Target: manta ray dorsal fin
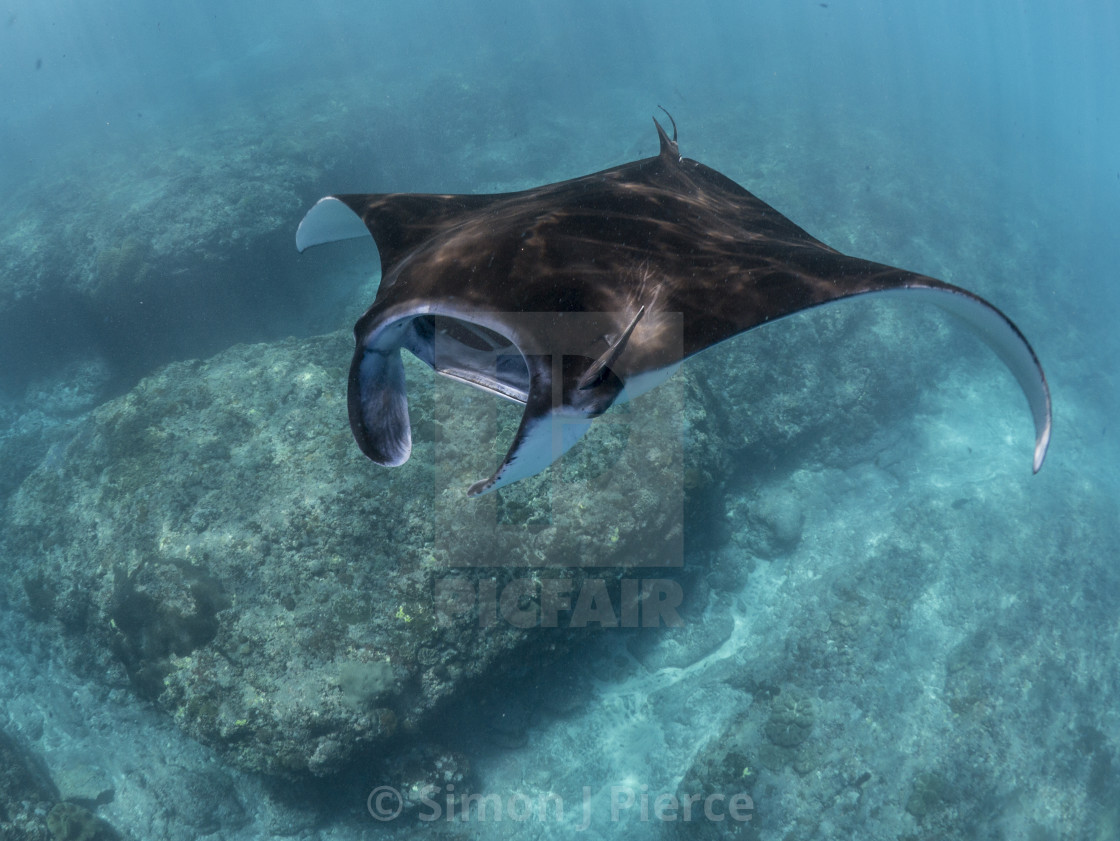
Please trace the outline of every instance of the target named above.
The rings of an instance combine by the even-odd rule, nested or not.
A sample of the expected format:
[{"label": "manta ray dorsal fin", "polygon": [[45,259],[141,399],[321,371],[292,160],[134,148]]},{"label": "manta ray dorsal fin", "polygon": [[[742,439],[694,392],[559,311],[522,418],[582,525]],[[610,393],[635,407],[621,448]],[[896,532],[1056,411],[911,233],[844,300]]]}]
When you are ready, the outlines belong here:
[{"label": "manta ray dorsal fin", "polygon": [[586,390],[598,384],[602,379],[606,372],[616,361],[624,349],[635,327],[646,311],[644,304],[639,309],[627,328],[618,338],[587,370],[580,379],[577,386],[579,390]]},{"label": "manta ray dorsal fin", "polygon": [[[675,162],[679,162],[681,158],[678,144],[676,140],[676,129],[674,121],[674,137],[670,138],[656,118],[653,118],[659,137],[660,149],[658,154],[662,157],[667,157],[671,159]],[[671,121],[672,115],[668,115]]]}]

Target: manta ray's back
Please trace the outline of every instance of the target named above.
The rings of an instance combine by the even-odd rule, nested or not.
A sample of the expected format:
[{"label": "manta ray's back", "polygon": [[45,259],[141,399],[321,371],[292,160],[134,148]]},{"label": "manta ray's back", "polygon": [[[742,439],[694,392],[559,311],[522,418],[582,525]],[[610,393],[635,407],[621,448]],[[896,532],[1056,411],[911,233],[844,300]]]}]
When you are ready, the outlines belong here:
[{"label": "manta ray's back", "polygon": [[841,254],[819,241],[726,176],[680,155],[677,143],[656,121],[660,154],[579,178],[514,193],[483,195],[382,194],[326,196],[309,211],[296,232],[298,249],[370,233],[378,246],[384,276],[374,303],[358,322],[349,386],[351,428],[364,453],[383,465],[403,464],[412,446],[400,349],[407,349],[439,372],[524,404],[523,420],[501,466],[487,479],[472,485],[471,495],[485,493],[545,469],[575,443],[612,403],[630,398],[664,380],[684,358],[745,331],[818,306],[858,296],[899,296],[931,302],[964,321],[996,352],[1014,374],[1028,400],[1035,428],[1034,471],[1042,466],[1051,432],[1050,395],[1038,357],[1017,327],[993,305],[966,290],[923,275]]}]

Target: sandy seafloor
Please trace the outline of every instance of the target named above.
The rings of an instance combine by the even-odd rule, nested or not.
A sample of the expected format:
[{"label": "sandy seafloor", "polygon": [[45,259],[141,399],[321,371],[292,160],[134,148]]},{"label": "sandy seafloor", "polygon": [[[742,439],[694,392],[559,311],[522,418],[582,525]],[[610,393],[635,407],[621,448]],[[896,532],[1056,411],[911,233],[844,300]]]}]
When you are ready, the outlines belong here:
[{"label": "sandy seafloor", "polygon": [[[1100,272],[1117,249],[1070,213],[1110,205],[1060,194],[1057,176],[1030,185],[1016,175],[1039,166],[1029,152],[984,145],[937,157],[935,140],[862,122],[853,103],[799,124],[797,112],[694,102],[678,90],[669,105],[680,123],[682,152],[724,171],[838,249],[946,278],[990,298],[1014,317],[1045,364],[1054,397],[1056,431],[1043,472],[1030,475],[1031,429],[1023,398],[996,359],[953,327],[914,337],[937,320],[903,314],[889,320],[898,352],[936,356],[938,376],[924,385],[917,413],[886,417],[858,451],[800,460],[795,452],[757,476],[748,463],[731,467],[722,503],[727,539],[685,558],[698,570],[684,630],[638,646],[622,631],[604,631],[488,709],[459,711],[442,735],[470,755],[478,788],[501,802],[504,819],[374,821],[364,799],[381,781],[355,778],[334,787],[259,779],[227,766],[126,690],[85,682],[46,658],[41,627],[14,610],[0,610],[0,725],[30,745],[57,776],[81,764],[113,795],[97,812],[127,838],[344,839],[395,837],[638,839],[651,837],[1112,839],[1120,829],[1120,524],[1115,337],[1104,328],[1116,318]],[[592,123],[552,113],[540,102],[521,112],[517,136],[469,122],[462,111],[417,157],[442,156],[416,179],[416,190],[496,191],[572,176],[654,152],[649,90],[596,90]],[[656,821],[641,806],[678,791],[697,760],[742,743],[742,789],[753,803],[752,821]],[[209,338],[210,346],[346,327],[364,304],[369,250],[334,266],[333,304],[307,317],[282,311],[270,327]],[[103,397],[104,378],[87,371],[87,391],[66,402],[66,385],[43,374],[27,392],[5,398],[2,435],[72,423]],[[218,107],[206,132],[169,122],[151,135],[188,160],[225,154],[209,135],[252,146],[236,107]],[[143,192],[151,170],[98,166],[79,136],[64,151],[81,174],[83,198]],[[751,512],[776,506],[798,522],[788,546],[766,558],[752,557]],[[771,737],[775,692],[804,703],[806,735],[788,746]],[[410,174],[353,140],[354,172],[375,155],[392,189],[409,189]],[[12,196],[54,193],[60,175],[50,167],[33,170]],[[275,99],[264,105],[258,126],[300,121]],[[286,242],[303,210],[296,205],[277,210],[275,224]],[[734,365],[733,350],[688,365]],[[410,93],[401,82],[391,107],[406,112]],[[490,104],[499,91],[447,101]],[[357,112],[361,94],[330,94]],[[291,102],[324,99],[312,84]],[[711,405],[732,419],[750,406]],[[542,705],[542,687],[571,701]],[[314,121],[294,142],[315,143]],[[294,272],[295,254],[282,256],[283,272]],[[766,342],[764,331],[738,340]]]}]

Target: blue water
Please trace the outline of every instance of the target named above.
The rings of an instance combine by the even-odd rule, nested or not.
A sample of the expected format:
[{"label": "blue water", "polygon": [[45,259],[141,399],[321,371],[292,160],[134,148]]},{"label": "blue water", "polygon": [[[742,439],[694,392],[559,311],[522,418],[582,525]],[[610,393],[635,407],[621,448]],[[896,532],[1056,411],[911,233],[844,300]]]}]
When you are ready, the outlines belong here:
[{"label": "blue water", "polygon": [[[681,152],[730,176],[819,238],[845,252],[941,277],[991,299],[1023,329],[1046,369],[1054,404],[1054,440],[1043,472],[1029,477],[1031,429],[1021,397],[995,362],[957,333],[895,338],[896,353],[945,357],[946,373],[923,397],[921,422],[899,423],[876,458],[776,469],[756,481],[748,463],[734,467],[723,500],[726,547],[709,547],[724,593],[691,623],[729,629],[688,669],[590,670],[583,684],[595,699],[576,714],[546,718],[515,747],[478,749],[479,785],[491,793],[559,791],[573,805],[592,787],[593,837],[731,837],[726,827],[649,824],[629,805],[612,821],[613,793],[674,792],[702,743],[736,726],[765,730],[760,683],[793,684],[818,706],[812,770],[773,767],[751,754],[756,837],[1120,838],[1120,724],[1114,706],[1120,687],[1120,451],[1114,422],[1120,407],[1120,7],[1108,2],[810,2],[290,2],[77,4],[47,0],[0,9],[0,308],[0,492],[7,500],[34,469],[54,470],[86,413],[171,361],[209,357],[236,344],[346,329],[369,302],[373,248],[344,245],[332,256],[295,254],[294,227],[315,198],[333,192],[486,192],[519,189],[576,176],[657,152],[651,118],[664,105],[679,125]],[[64,740],[107,768],[118,749],[165,787],[161,797],[114,765],[116,798],[97,812],[126,832],[191,837],[168,804],[179,770],[212,761],[158,715],[87,687],[25,642],[0,656],[7,726],[43,754]],[[242,813],[223,837],[266,837],[287,820],[303,838],[359,838],[418,830],[366,820],[361,800],[309,819],[306,802],[238,776]],[[805,520],[798,549],[741,581],[725,568],[753,539],[748,521],[775,500],[794,499]],[[206,293],[142,293],[97,285],[137,254],[151,254]],[[846,674],[844,649],[800,673],[780,674],[783,646],[818,634],[864,651],[860,674]],[[908,620],[886,628],[860,626],[860,589],[876,594],[886,575],[891,592],[922,589]],[[990,685],[962,690],[951,681],[960,650],[993,674]],[[10,634],[34,638],[16,605],[0,606]],[[516,837],[516,823],[455,827],[485,837]],[[542,837],[573,837],[572,823],[541,821]]]}]

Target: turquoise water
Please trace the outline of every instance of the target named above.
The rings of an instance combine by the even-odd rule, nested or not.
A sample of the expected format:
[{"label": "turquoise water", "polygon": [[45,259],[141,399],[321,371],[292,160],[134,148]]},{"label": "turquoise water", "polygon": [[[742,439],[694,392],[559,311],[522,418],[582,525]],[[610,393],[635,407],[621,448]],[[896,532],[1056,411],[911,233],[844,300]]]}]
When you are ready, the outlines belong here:
[{"label": "turquoise water", "polygon": [[[129,837],[354,838],[434,832],[449,837],[539,837],[958,838],[1120,838],[1120,658],[1117,335],[1120,192],[1120,12],[1108,4],[781,2],[740,3],[115,4],[112,8],[41,3],[0,10],[0,611],[0,731],[44,765],[57,790],[33,796],[0,786],[0,826],[11,802],[40,800],[33,837],[50,837],[45,815],[67,798]],[[376,293],[376,248],[362,241],[296,254],[294,228],[315,199],[334,192],[499,192],[562,180],[655,154],[658,106],[676,118],[682,153],[728,175],[835,249],[955,282],[997,304],[1031,340],[1051,383],[1055,432],[1045,468],[1030,475],[1031,425],[1023,397],[996,357],[939,314],[903,305],[849,303],[742,336],[692,360],[668,388],[688,413],[683,445],[683,627],[656,632],[536,630],[519,643],[425,637],[424,655],[385,650],[386,628],[408,639],[432,607],[407,587],[460,574],[439,564],[449,540],[487,540],[445,520],[473,503],[450,495],[416,501],[438,456],[427,443],[396,472],[356,460],[343,409],[348,338],[311,339],[350,328]],[[620,493],[579,504],[583,545],[642,547],[641,484],[622,477]],[[487,400],[409,368],[420,441],[474,427],[462,417]],[[454,489],[496,467],[512,431],[502,415],[490,437],[446,445]],[[382,822],[366,808],[374,788],[439,778],[431,803]],[[442,704],[413,715],[413,699],[435,692],[431,639],[478,650],[478,663],[454,661]],[[448,821],[448,780],[506,810]],[[276,720],[277,755],[287,725],[319,746],[270,765],[263,722]],[[508,496],[499,515],[528,529],[544,517],[530,493]],[[718,797],[723,821],[670,809],[691,794]],[[510,551],[551,551],[537,532],[502,537]],[[727,817],[734,795],[750,798],[750,821]],[[440,779],[430,763],[443,754],[462,776]],[[565,523],[561,484],[551,486],[553,522]],[[208,656],[216,695],[195,695]],[[361,744],[378,715],[391,738]]]}]

